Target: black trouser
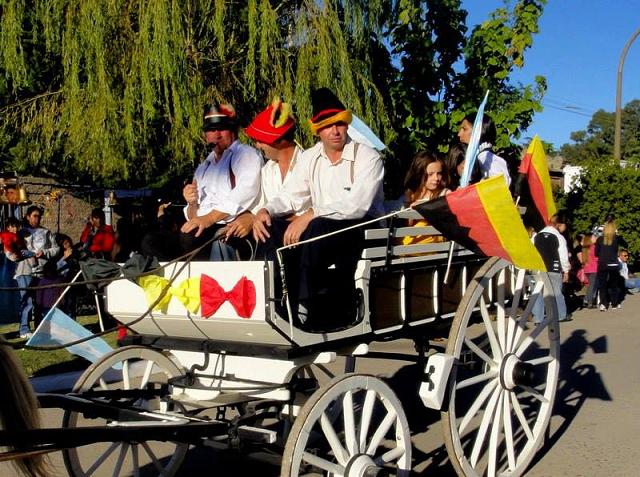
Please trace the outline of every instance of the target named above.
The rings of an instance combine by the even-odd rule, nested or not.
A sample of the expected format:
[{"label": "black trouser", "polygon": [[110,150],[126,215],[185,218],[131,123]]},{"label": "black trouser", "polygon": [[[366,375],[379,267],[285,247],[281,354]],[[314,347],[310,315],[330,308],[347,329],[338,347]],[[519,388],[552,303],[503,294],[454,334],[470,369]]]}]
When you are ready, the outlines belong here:
[{"label": "black trouser", "polygon": [[[230,261],[241,259],[250,259],[253,249],[253,239],[249,236],[241,239],[233,237],[227,240],[216,240],[210,246],[206,246],[195,255],[194,260]],[[187,253],[201,246],[215,237],[226,224],[215,224],[205,229],[199,237],[195,237],[195,231],[188,233],[180,233],[180,245],[183,253]]]},{"label": "black trouser", "polygon": [[[354,274],[363,246],[363,228],[357,228],[296,247],[288,249],[283,252],[287,290],[293,311],[298,310],[298,305],[303,305],[309,312],[310,322],[306,326],[329,328],[355,319],[355,293]],[[366,218],[350,220],[336,220],[320,217],[312,220],[301,237],[302,241],[342,229],[366,221]],[[273,218],[270,230],[270,238],[259,249],[262,257],[273,261],[277,265],[276,249],[282,246],[284,234],[289,224],[285,219]],[[279,296],[281,281],[277,269],[276,288],[276,296]]]},{"label": "black trouser", "polygon": [[619,281],[620,273],[618,268],[614,266],[602,269],[599,269],[597,273],[597,282],[600,300],[601,305],[608,307],[610,303],[613,306],[617,306],[621,300],[621,296],[619,288]]}]

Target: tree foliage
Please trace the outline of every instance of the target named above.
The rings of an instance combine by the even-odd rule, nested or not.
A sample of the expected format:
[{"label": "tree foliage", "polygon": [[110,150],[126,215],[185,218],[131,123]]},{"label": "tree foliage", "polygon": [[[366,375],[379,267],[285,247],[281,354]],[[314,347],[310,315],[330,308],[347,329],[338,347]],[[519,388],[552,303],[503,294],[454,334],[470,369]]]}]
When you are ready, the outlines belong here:
[{"label": "tree foliage", "polygon": [[579,186],[574,188],[563,200],[563,205],[572,213],[572,222],[574,230],[578,232],[589,231],[595,226],[602,224],[606,216],[612,212],[615,216],[619,233],[627,243],[630,250],[636,257],[640,256],[640,231],[638,227],[640,220],[640,169],[632,167],[623,167],[606,163],[591,163],[585,167],[579,181]]},{"label": "tree foliage", "polygon": [[[202,106],[214,99],[233,103],[245,123],[277,93],[291,101],[299,119],[311,116],[310,89],[328,85],[391,146],[392,152],[405,161],[419,148],[448,145],[463,114],[476,107],[487,88],[491,91],[489,111],[497,122],[500,136],[498,146],[505,146],[528,126],[545,89],[544,79],[538,77],[534,85],[512,85],[508,79],[513,70],[523,66],[525,51],[531,44],[545,0],[518,0],[512,8],[500,8],[467,36],[466,15],[459,0],[325,0],[249,0],[245,1],[197,0],[0,0],[0,159],[5,167],[48,174],[69,181],[93,181],[105,185],[159,185],[190,169],[203,150],[200,138]],[[308,143],[311,135],[301,119],[300,138]]]},{"label": "tree foliage", "polygon": [[[586,130],[572,132],[571,139],[575,143],[562,146],[561,153],[567,162],[578,165],[611,160],[613,155],[614,141],[615,113],[599,110],[593,114]],[[621,159],[629,163],[636,164],[640,163],[640,100],[636,99],[626,104],[622,111],[621,120]]]}]

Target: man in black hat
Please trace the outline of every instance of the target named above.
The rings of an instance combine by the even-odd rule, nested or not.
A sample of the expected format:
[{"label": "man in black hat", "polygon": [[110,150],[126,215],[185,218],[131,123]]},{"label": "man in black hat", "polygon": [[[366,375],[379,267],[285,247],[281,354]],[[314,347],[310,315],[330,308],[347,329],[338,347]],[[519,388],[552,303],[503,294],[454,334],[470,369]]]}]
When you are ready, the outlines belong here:
[{"label": "man in black hat", "polygon": [[[338,230],[381,215],[383,198],[382,185],[384,170],[381,158],[374,149],[351,140],[347,133],[352,114],[328,88],[320,88],[312,93],[313,115],[310,121],[311,130],[320,137],[320,141],[302,154],[289,179],[279,194],[268,202],[256,215],[253,229],[256,240],[263,242],[266,259],[275,259],[275,250],[278,246],[295,244],[304,240]],[[313,314],[319,316],[317,303],[329,303],[341,307],[332,294],[337,288],[348,293],[336,299],[345,303],[344,309],[348,310],[354,302],[354,272],[362,246],[362,230],[355,230],[306,244],[290,252],[300,256],[289,260],[289,264],[296,264],[287,269],[290,298],[299,299],[298,315],[301,322]],[[307,211],[288,222],[282,219],[301,211]],[[299,285],[299,290],[295,293],[291,287]]]},{"label": "man in black hat", "polygon": [[[263,162],[257,150],[238,141],[238,125],[235,111],[230,104],[214,104],[204,114],[204,134],[207,145],[212,151],[196,170],[192,182],[184,187],[183,195],[187,203],[184,212],[187,220],[181,228],[181,244],[185,251],[192,250],[214,236],[216,232],[243,212],[251,209],[252,204],[259,198],[260,188],[260,172]],[[218,260],[233,259],[235,254],[221,243],[221,247],[214,247],[211,251],[211,259]],[[205,255],[199,254],[199,259],[209,256],[208,249]]]}]

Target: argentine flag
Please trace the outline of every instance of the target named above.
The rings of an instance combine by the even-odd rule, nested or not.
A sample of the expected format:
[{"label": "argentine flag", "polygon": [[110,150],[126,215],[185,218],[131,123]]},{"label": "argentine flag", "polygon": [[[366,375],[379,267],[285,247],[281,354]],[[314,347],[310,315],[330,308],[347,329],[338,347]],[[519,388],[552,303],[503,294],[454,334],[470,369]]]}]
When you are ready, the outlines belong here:
[{"label": "argentine flag", "polygon": [[[47,314],[36,330],[31,338],[27,341],[26,346],[39,346],[56,345],[68,343],[94,335],[90,331],[81,325],[57,308],[52,308]],[[92,339],[75,345],[65,347],[69,352],[75,355],[80,356],[93,363],[114,349],[101,337],[96,337]]]}]

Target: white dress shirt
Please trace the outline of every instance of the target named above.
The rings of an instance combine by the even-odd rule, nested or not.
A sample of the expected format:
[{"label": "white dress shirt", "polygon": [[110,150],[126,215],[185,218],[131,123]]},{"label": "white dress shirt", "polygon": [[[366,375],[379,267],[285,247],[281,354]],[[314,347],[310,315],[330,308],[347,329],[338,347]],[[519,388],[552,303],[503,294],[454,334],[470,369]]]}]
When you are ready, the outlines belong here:
[{"label": "white dress shirt", "polygon": [[[218,161],[215,152],[210,153],[204,162],[199,165],[195,172],[194,177],[197,182],[198,194],[198,204],[197,216],[203,216],[214,210],[230,214],[218,223],[228,223],[235,219],[238,214],[250,209],[260,196],[260,173],[263,163],[262,157],[257,150],[236,140],[222,153],[222,157]],[[230,170],[232,170],[235,178],[235,187],[232,188]],[[187,206],[184,210],[186,218]]]},{"label": "white dress shirt", "polygon": [[272,160],[268,160],[262,168],[261,173],[261,191],[259,203],[254,207],[252,212],[255,214],[280,192],[284,186],[289,180],[292,174],[292,171],[303,151],[300,147],[296,146],[286,174],[284,178],[282,177],[278,163]]},{"label": "white dress shirt", "polygon": [[321,142],[303,152],[296,166],[281,192],[264,206],[272,216],[286,215],[312,208],[315,217],[325,217],[337,220],[359,219],[369,215],[375,218],[383,214],[383,193],[382,189],[384,170],[383,163],[378,153],[368,146],[348,140],[343,150],[340,160],[332,164],[325,152]]},{"label": "white dress shirt", "polygon": [[506,161],[489,150],[486,150],[479,153],[477,157],[484,178],[486,178],[502,174],[506,181],[508,187],[511,181],[509,172]]}]

